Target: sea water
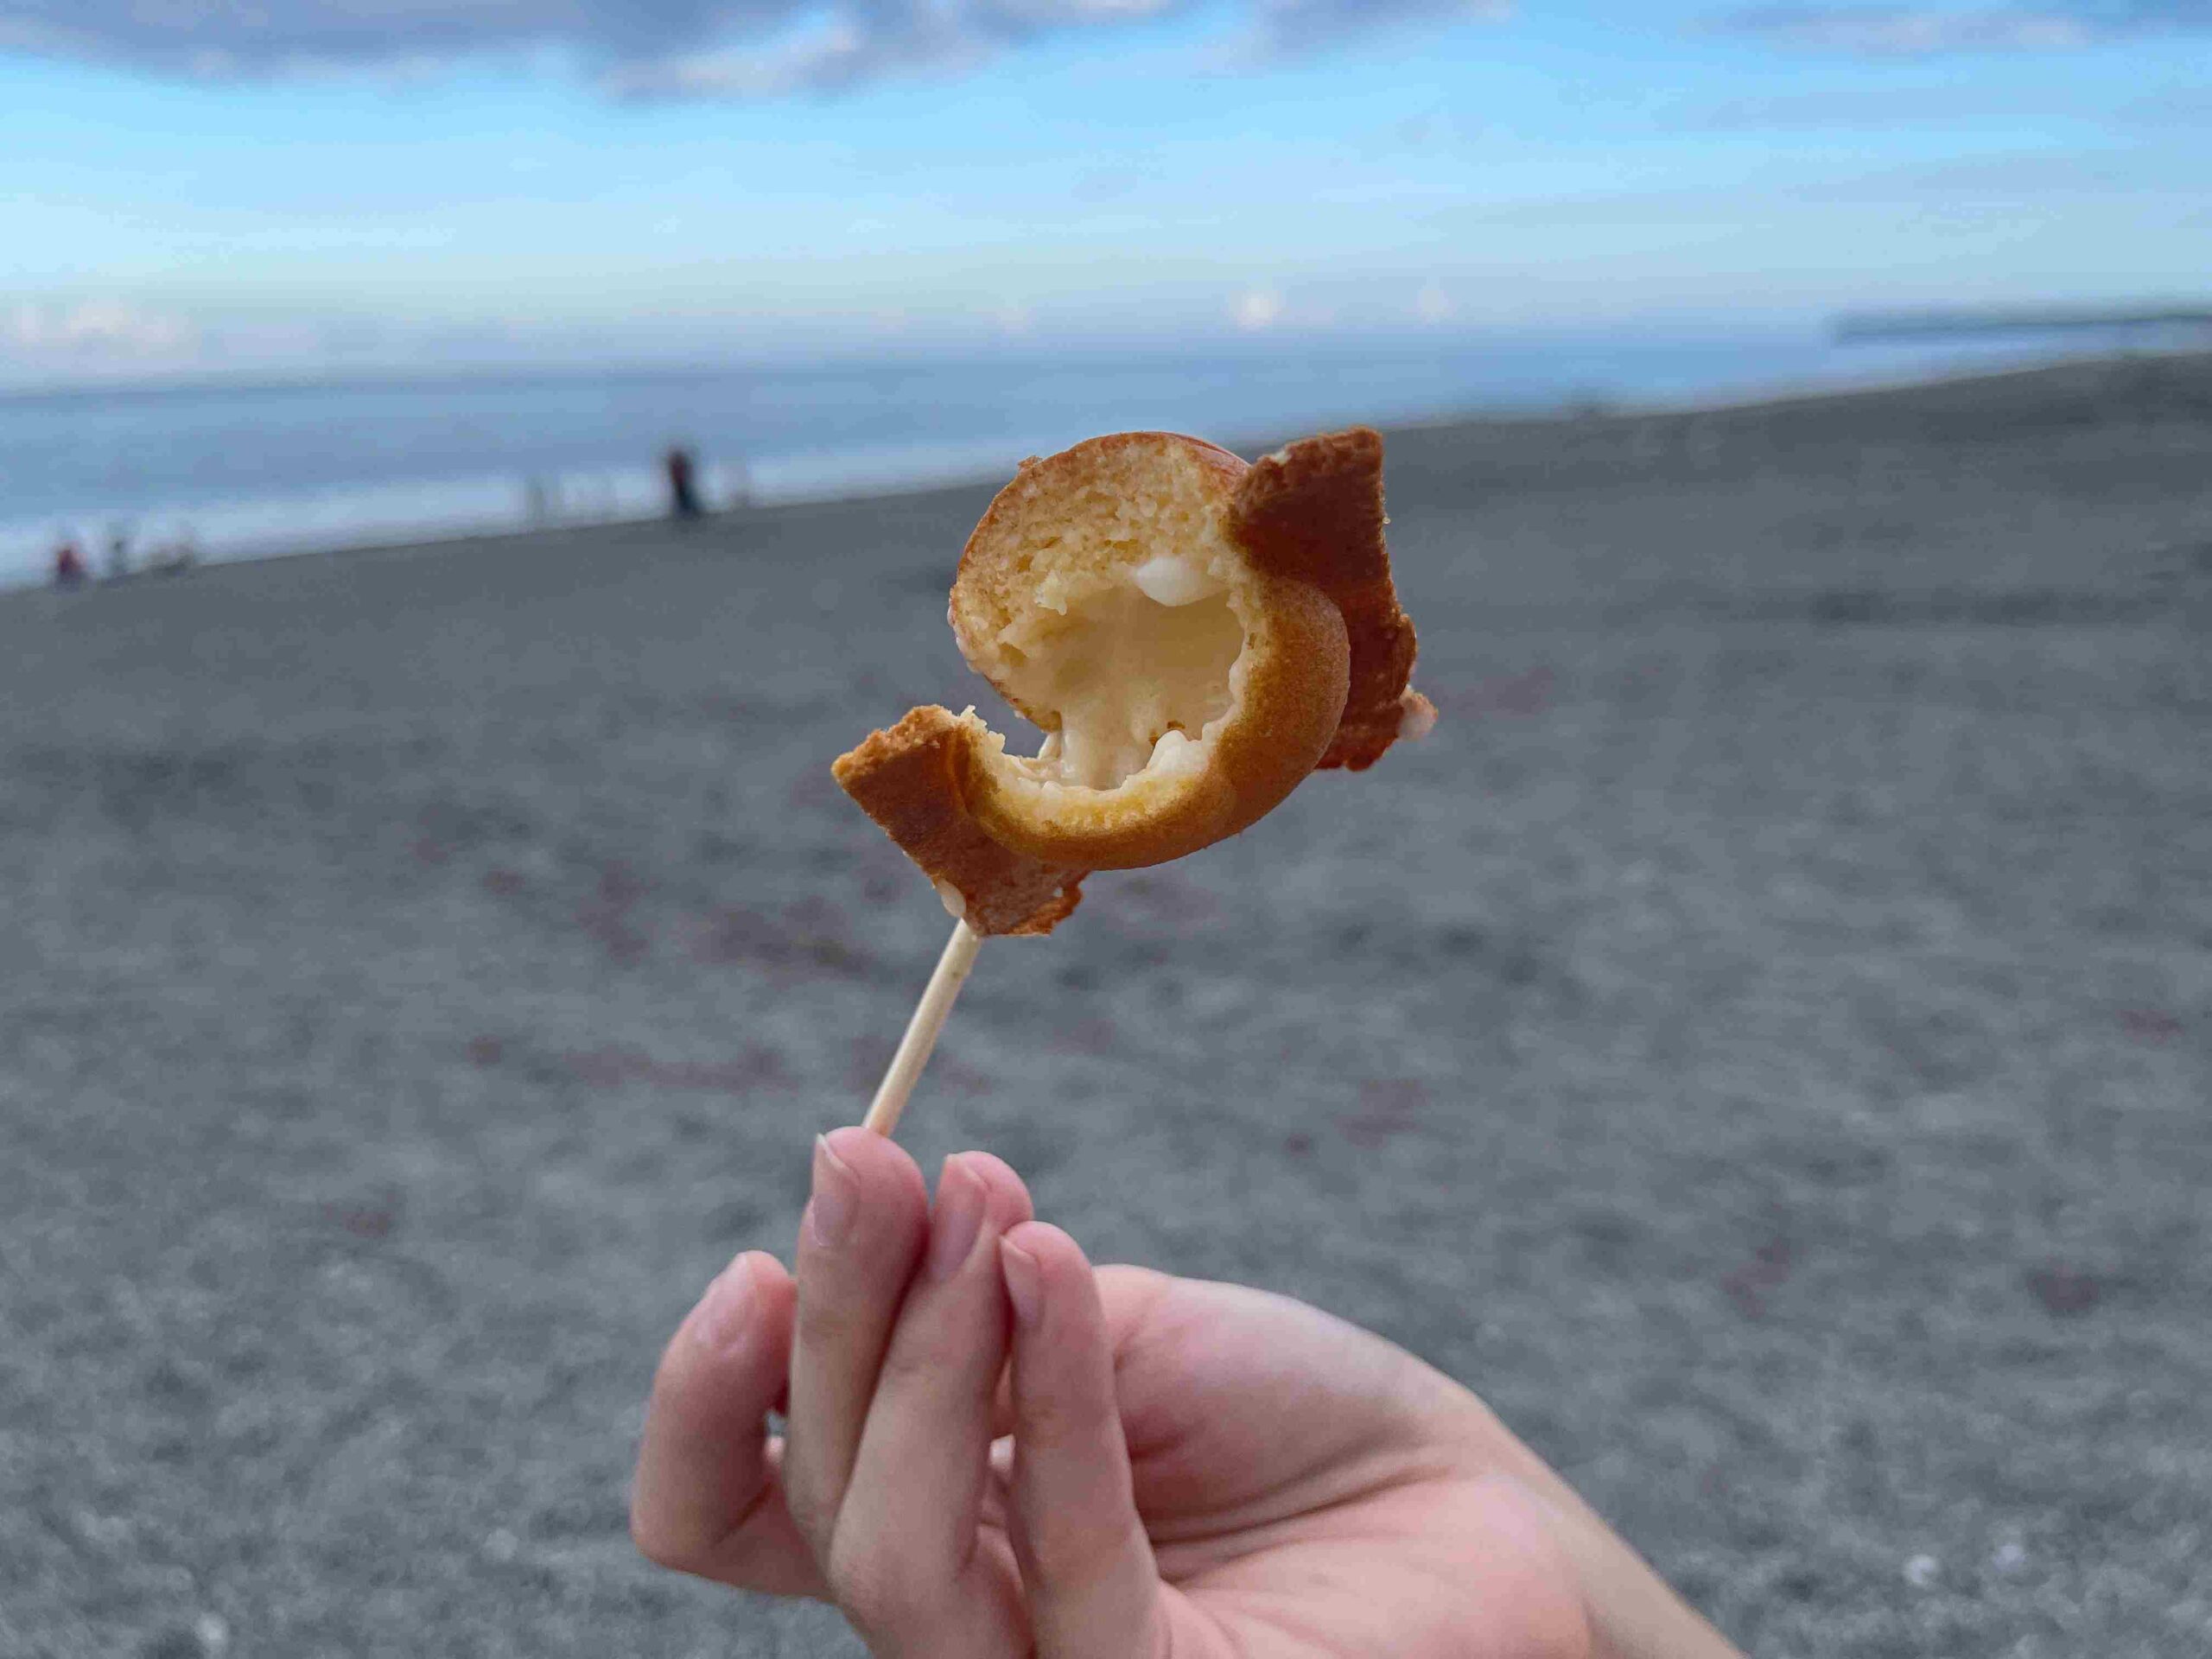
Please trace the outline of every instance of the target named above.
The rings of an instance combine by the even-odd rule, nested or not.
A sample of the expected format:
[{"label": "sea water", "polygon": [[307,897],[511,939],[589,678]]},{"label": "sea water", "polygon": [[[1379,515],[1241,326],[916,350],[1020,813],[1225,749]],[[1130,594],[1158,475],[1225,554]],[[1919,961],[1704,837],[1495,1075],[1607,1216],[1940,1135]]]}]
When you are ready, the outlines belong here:
[{"label": "sea water", "polygon": [[694,449],[709,505],[798,499],[1004,476],[1019,460],[1102,431],[1161,427],[1248,444],[1357,420],[1375,423],[1586,405],[1659,406],[1923,374],[2024,356],[2020,342],[1939,341],[1898,346],[1836,346],[1818,332],[1612,331],[1309,339],[1259,338],[1119,350],[1021,347],[975,354],[879,352],[838,361],[547,369],[278,385],[211,384],[0,392],[0,583],[41,579],[59,537],[72,536],[97,569],[111,537],[121,534],[142,554],[188,537],[203,558],[232,558],[640,515],[661,509],[658,457],[672,443]]}]

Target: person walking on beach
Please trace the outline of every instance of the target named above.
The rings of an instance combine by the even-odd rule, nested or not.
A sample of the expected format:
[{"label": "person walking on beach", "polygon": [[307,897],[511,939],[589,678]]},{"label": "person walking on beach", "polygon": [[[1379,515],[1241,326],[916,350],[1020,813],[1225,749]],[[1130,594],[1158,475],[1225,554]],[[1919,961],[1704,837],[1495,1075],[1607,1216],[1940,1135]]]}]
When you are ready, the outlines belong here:
[{"label": "person walking on beach", "polygon": [[53,560],[53,581],[56,588],[64,591],[73,590],[84,583],[86,575],[85,563],[73,539],[65,534],[57,543]]},{"label": "person walking on beach", "polygon": [[664,464],[670,491],[671,516],[680,521],[698,518],[701,512],[697,493],[694,457],[687,448],[679,445],[671,447],[664,455]]},{"label": "person walking on beach", "polygon": [[107,543],[104,574],[105,580],[111,582],[123,580],[130,575],[130,537],[128,526],[118,523],[111,527]]},{"label": "person walking on beach", "polygon": [[194,566],[198,559],[196,543],[190,527],[181,525],[166,547],[156,552],[152,560],[152,568],[166,576],[180,575]]}]

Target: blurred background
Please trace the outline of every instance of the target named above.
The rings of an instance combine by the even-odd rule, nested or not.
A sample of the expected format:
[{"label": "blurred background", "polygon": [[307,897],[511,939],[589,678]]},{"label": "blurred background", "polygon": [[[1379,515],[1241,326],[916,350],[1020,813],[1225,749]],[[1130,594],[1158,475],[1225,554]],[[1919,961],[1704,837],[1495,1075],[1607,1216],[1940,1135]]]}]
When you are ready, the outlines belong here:
[{"label": "blurred background", "polygon": [[833,1618],[730,1597],[645,1568],[625,1535],[626,1471],[658,1344],[734,1250],[788,1243],[815,1131],[857,1118],[944,935],[936,896],[829,780],[830,758],[915,702],[983,701],[942,621],[960,542],[1015,461],[1103,429],[1165,425],[1256,450],[1355,419],[1386,427],[1394,556],[1442,725],[1365,777],[1321,777],[1239,840],[1163,869],[1101,877],[1059,933],[990,946],[901,1134],[920,1157],[988,1147],[1099,1256],[1270,1286],[1377,1328],[1476,1388],[1732,1637],[1759,1654],[2170,1655],[2212,1650],[2212,1277],[2203,1220],[2212,1135],[2212,11],[2192,0],[1855,6],[1284,0],[177,6],[0,0],[0,1655],[849,1654]]},{"label": "blurred background", "polygon": [[1949,8],[1465,3],[1465,0],[913,0],[913,3],[507,4],[175,8],[11,0],[0,16],[0,576],[44,573],[56,540],[194,543],[202,556],[383,539],[550,516],[612,518],[655,505],[654,458],[673,440],[700,446],[710,496],[787,499],[977,476],[1096,430],[1157,421],[1254,439],[1294,424],[1714,396],[1898,375],[2050,347],[2048,333],[1836,332],[1850,314],[1929,309],[2188,316],[2208,303],[2206,19],[2193,3]]}]

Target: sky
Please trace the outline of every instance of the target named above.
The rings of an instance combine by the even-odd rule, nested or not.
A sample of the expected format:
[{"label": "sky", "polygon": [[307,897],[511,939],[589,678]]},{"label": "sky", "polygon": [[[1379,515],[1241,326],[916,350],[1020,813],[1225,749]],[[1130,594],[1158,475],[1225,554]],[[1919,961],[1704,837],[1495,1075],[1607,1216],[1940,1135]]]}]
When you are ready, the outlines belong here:
[{"label": "sky", "polygon": [[563,358],[583,360],[1177,340],[1254,333],[1815,325],[1838,310],[2212,298],[2212,0],[2061,0],[2013,5],[1604,4],[1572,0],[0,0],[0,381],[14,384]]}]

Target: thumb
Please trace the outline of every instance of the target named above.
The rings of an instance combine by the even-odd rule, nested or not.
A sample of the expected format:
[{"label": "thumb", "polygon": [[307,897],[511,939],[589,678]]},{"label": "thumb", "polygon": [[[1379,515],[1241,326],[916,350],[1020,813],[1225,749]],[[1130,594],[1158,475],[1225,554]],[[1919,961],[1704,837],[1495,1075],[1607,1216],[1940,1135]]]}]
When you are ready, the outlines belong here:
[{"label": "thumb", "polygon": [[1011,1397],[1014,1449],[1011,1531],[1040,1659],[1125,1659],[1131,1652],[1157,1651],[1162,1597],[1157,1567],[1133,1498],[1132,1477],[1115,1392],[1113,1356],[1104,1313],[1090,1263],[1071,1238],[1057,1228],[1031,1222],[1011,1230],[1001,1243],[1001,1267],[1014,1315]]}]

